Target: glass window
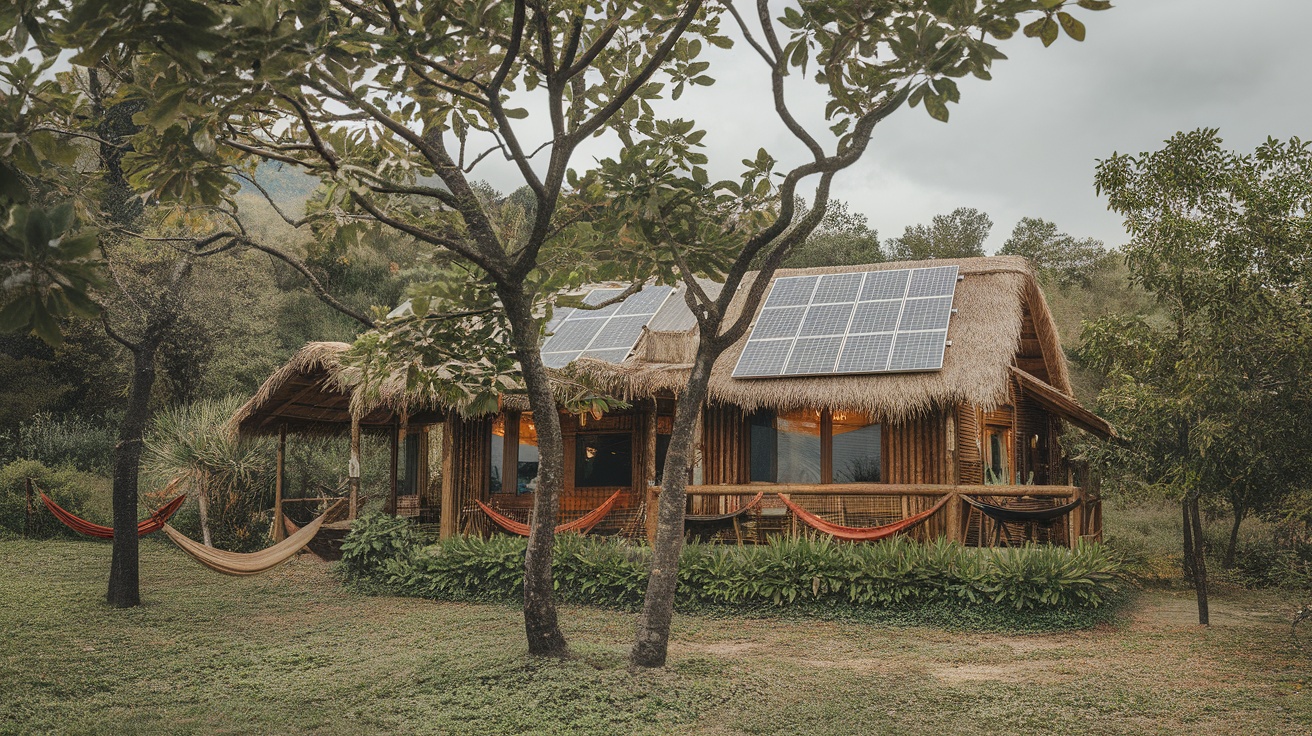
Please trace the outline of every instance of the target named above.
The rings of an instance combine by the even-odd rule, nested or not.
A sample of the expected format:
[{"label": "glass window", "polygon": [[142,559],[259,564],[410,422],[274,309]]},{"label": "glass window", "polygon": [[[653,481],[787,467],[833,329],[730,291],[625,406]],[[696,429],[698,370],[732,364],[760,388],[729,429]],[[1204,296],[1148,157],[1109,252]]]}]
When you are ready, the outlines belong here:
[{"label": "glass window", "polygon": [[835,412],[832,417],[832,463],[833,483],[881,482],[881,426],[870,419],[868,415],[858,412]]},{"label": "glass window", "polygon": [[505,430],[503,417],[499,416],[493,422],[492,430],[490,460],[490,473],[489,492],[494,493],[503,493],[504,441]]},{"label": "glass window", "polygon": [[521,414],[520,420],[518,438],[517,477],[517,494],[531,493],[535,491],[539,465],[539,456],[537,442],[536,428],[530,413]]},{"label": "glass window", "polygon": [[576,436],[575,487],[627,487],[632,485],[632,433],[608,433],[604,434],[580,434]]},{"label": "glass window", "polygon": [[993,484],[1011,484],[1011,468],[1008,453],[1008,440],[1009,430],[1001,427],[987,427],[987,453],[986,483]]},{"label": "glass window", "polygon": [[662,482],[664,466],[666,461],[670,439],[670,435],[658,434],[656,440],[655,475],[656,473],[655,481],[658,485]]},{"label": "glass window", "polygon": [[820,483],[821,477],[820,412],[807,410],[775,414],[768,411],[758,412],[751,417],[750,456],[751,454],[750,480],[783,483]]}]

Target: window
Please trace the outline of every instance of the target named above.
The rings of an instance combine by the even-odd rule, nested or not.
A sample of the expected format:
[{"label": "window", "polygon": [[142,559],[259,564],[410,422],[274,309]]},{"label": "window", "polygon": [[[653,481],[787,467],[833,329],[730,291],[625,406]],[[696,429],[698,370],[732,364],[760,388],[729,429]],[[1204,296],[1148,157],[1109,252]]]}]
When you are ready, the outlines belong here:
[{"label": "window", "polygon": [[531,413],[523,413],[515,420],[515,415],[510,415],[509,438],[507,438],[507,417],[499,417],[493,422],[490,461],[490,474],[489,489],[491,493],[509,493],[513,490],[517,495],[535,491],[539,464],[536,430]]},{"label": "window", "polygon": [[881,427],[861,412],[835,412],[807,410],[781,413],[760,410],[749,418],[750,480],[781,483],[848,483],[881,481]]},{"label": "window", "polygon": [[986,484],[1009,484],[1013,482],[1009,452],[1011,430],[1007,427],[986,425]]},{"label": "window", "polygon": [[832,466],[833,483],[844,483],[882,482],[881,460],[881,426],[871,421],[867,414],[856,412],[835,412],[832,416]]},{"label": "window", "polygon": [[498,416],[493,423],[492,430],[489,473],[490,471],[489,492],[494,493],[503,493],[504,451],[505,447],[504,436],[504,417]]},{"label": "window", "polygon": [[517,448],[518,452],[517,463],[516,494],[531,493],[535,491],[539,465],[539,456],[537,442],[536,428],[530,413],[524,413],[520,417]]},{"label": "window", "polygon": [[606,433],[602,434],[578,434],[575,439],[575,487],[627,487],[632,485],[632,433]]},{"label": "window", "polygon": [[656,442],[655,465],[655,481],[657,485],[662,484],[663,472],[671,436],[667,434],[657,434]]}]

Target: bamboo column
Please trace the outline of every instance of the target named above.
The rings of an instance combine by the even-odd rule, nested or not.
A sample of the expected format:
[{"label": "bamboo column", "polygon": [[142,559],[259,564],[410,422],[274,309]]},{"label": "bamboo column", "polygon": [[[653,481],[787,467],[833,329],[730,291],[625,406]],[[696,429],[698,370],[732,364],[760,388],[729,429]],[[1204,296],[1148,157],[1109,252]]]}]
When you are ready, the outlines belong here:
[{"label": "bamboo column", "polygon": [[453,466],[453,449],[455,430],[454,420],[449,416],[443,421],[442,451],[442,469],[439,534],[441,539],[446,539],[456,535],[458,520],[458,512],[456,508]]},{"label": "bamboo column", "polygon": [[398,458],[401,429],[394,424],[390,446],[390,465],[389,496],[386,511],[395,516],[397,511],[398,482],[397,477],[399,466]]},{"label": "bamboo column", "polygon": [[277,542],[283,540],[285,536],[285,527],[283,517],[283,503],[286,434],[286,426],[284,422],[279,427],[279,432],[276,459],[275,494],[273,540]]},{"label": "bamboo column", "polygon": [[656,479],[658,470],[656,466],[657,428],[657,402],[653,399],[647,408],[643,418],[644,458],[643,487],[645,498],[646,531],[649,543],[654,546],[658,523],[657,504],[657,497],[655,493]]},{"label": "bamboo column", "polygon": [[348,469],[349,499],[348,506],[349,519],[353,521],[357,517],[359,499],[360,483],[360,432],[359,417],[352,412],[350,432],[350,455]]}]

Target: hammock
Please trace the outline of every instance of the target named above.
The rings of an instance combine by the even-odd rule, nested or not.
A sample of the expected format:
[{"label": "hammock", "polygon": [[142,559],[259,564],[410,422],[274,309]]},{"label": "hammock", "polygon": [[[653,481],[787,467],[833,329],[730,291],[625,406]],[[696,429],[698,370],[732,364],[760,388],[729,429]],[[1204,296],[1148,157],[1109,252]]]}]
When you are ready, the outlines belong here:
[{"label": "hammock", "polygon": [[[624,491],[616,491],[610,497],[594,510],[575,520],[555,527],[555,533],[570,532],[576,532],[584,535],[600,522],[609,512]],[[497,512],[489,506],[481,501],[476,501],[477,504],[492,521],[505,530],[516,535],[528,537],[530,533],[530,528],[528,524],[520,523]]]},{"label": "hammock", "polygon": [[238,553],[214,549],[192,540],[165,523],[163,530],[175,544],[205,567],[223,574],[235,576],[247,576],[265,572],[285,562],[302,550],[316,535],[329,513],[334,512],[343,501],[339,501],[321,515],[291,536],[272,546],[254,553]]},{"label": "hammock", "polygon": [[1051,522],[1063,516],[1078,507],[1081,503],[1079,499],[1064,505],[1048,509],[1028,510],[1016,509],[986,503],[973,499],[968,496],[962,496],[969,504],[994,520],[1001,523],[1036,522],[1044,523]]},{"label": "hammock", "polygon": [[[103,539],[112,539],[114,535],[113,528],[89,522],[62,508],[42,491],[39,496],[44,504],[56,518],[67,526],[80,534]],[[186,499],[185,492],[173,499],[137,524],[137,533],[139,537],[155,532],[164,527],[169,518],[177,511]]]},{"label": "hammock", "polygon": [[699,541],[708,542],[719,532],[732,528],[741,543],[741,534],[738,527],[739,519],[760,502],[764,494],[763,490],[738,509],[729,513],[713,515],[685,515],[684,523],[686,532]]},{"label": "hammock", "polygon": [[833,524],[791,502],[787,495],[779,494],[780,499],[798,518],[811,527],[845,541],[875,541],[889,537],[910,528],[927,519],[945,505],[951,496],[947,494],[931,508],[897,522],[877,527],[852,527]]}]

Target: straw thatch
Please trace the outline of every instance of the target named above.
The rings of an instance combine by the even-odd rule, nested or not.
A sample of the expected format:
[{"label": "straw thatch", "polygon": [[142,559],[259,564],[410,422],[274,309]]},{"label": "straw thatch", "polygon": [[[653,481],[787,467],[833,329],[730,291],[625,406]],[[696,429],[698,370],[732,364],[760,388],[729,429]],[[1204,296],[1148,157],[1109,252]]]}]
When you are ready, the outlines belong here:
[{"label": "straw thatch", "polygon": [[[938,408],[967,404],[990,410],[1010,401],[1010,369],[1018,352],[1027,315],[1041,346],[1049,384],[1068,395],[1071,391],[1066,363],[1059,344],[1057,330],[1032,270],[1022,257],[993,257],[779,270],[776,277],[957,265],[963,278],[958,284],[953,306],[958,310],[950,322],[943,370],[933,372],[747,379],[734,379],[731,374],[747,341],[746,335],[721,355],[712,372],[709,399],[750,409],[790,410],[803,408],[863,411],[888,422],[926,414]],[[685,363],[655,363],[632,360],[618,366],[592,361],[578,361],[576,369],[621,399],[630,400],[680,392],[686,382],[697,337],[692,331],[683,334],[683,351],[665,343],[650,352],[656,355],[680,356]],[[740,289],[729,311],[731,318],[741,313],[753,273]]]},{"label": "straw thatch", "polygon": [[[958,281],[943,368],[932,372],[746,379],[735,379],[731,375],[749,333],[722,354],[712,372],[708,398],[748,409],[821,409],[863,411],[882,421],[898,421],[966,403],[989,411],[1009,401],[1013,368],[1025,333],[1040,346],[1043,382],[1069,399],[1071,391],[1067,367],[1055,325],[1035,276],[1023,257],[985,257],[777,271],[776,277],[956,265],[964,279]],[[340,363],[345,343],[316,342],[301,348],[233,417],[229,426],[243,434],[273,431],[274,419],[301,430],[349,422],[352,386],[357,377]],[[573,377],[626,402],[679,394],[685,386],[697,345],[696,329],[684,330],[645,330],[631,358],[620,364],[582,358],[556,376],[562,396],[579,388]],[[388,425],[401,412],[442,411],[461,407],[443,407],[437,399],[408,392],[402,381],[395,380],[374,391],[366,407],[357,396],[355,410],[363,414],[362,424]],[[731,319],[741,313],[754,274],[749,275],[729,309]],[[501,408],[528,411],[526,395],[503,395]]]}]

